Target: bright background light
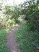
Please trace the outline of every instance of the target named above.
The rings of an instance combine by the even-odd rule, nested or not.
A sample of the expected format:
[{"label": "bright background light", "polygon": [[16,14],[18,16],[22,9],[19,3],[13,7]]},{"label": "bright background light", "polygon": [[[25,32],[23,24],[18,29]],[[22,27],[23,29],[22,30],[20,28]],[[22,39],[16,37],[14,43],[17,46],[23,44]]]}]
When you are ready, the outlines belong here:
[{"label": "bright background light", "polygon": [[3,0],[3,4],[5,5],[9,4],[7,5],[16,5],[17,3],[17,5],[24,2],[25,1],[27,0]]}]

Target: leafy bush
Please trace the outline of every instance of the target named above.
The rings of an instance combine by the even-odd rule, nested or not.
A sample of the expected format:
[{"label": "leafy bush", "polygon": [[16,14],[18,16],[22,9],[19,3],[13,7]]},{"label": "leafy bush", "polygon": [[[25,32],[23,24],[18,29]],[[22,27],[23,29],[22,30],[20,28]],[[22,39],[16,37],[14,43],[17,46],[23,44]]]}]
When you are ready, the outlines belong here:
[{"label": "leafy bush", "polygon": [[6,44],[6,37],[7,33],[6,30],[2,29],[1,31],[0,29],[0,52],[7,52],[8,50]]},{"label": "leafy bush", "polygon": [[[37,0],[37,2],[34,0],[32,2],[32,0],[28,2],[24,2],[23,6],[24,10],[23,8],[22,13],[26,16],[25,19],[25,20],[29,21],[27,22],[33,24],[34,29],[38,31],[39,31],[39,1]],[[28,4],[28,5],[25,4],[29,3]]]},{"label": "leafy bush", "polygon": [[36,41],[37,44],[35,45],[36,47],[38,43],[39,45],[39,33],[36,31],[30,31],[30,28],[27,28],[27,25],[22,26],[24,27],[19,28],[17,32],[16,33],[16,38],[18,43],[19,49],[20,47],[21,52],[35,52],[35,50],[33,48],[33,43],[34,45]]},{"label": "leafy bush", "polygon": [[10,19],[6,20],[5,22],[5,20],[0,23],[0,29],[4,29],[9,28],[14,25],[15,25],[15,19]]}]

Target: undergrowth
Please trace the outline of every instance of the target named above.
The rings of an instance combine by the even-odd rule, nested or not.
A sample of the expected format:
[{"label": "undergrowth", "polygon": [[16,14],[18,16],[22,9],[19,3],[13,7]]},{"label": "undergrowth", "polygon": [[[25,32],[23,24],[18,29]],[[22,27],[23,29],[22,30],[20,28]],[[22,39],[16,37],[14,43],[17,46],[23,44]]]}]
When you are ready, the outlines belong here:
[{"label": "undergrowth", "polygon": [[0,28],[0,52],[7,52],[8,50],[6,46],[6,37],[8,32],[4,29],[1,30]]},{"label": "undergrowth", "polygon": [[20,47],[21,52],[36,52],[36,51],[33,46],[34,44],[34,46],[38,46],[39,44],[39,32],[35,31],[31,31],[29,27],[28,29],[26,24],[24,25],[20,28],[19,28],[16,33],[16,37],[18,44],[19,49]]}]

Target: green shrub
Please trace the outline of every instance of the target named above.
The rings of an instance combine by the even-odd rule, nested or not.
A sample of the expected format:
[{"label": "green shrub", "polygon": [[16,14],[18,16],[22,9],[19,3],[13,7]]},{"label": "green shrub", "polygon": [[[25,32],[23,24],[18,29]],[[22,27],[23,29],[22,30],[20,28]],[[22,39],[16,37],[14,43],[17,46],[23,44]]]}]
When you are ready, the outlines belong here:
[{"label": "green shrub", "polygon": [[35,42],[36,41],[38,45],[39,43],[39,33],[36,31],[30,31],[30,28],[27,28],[27,25],[25,25],[19,29],[18,30],[16,33],[16,38],[18,43],[19,49],[20,47],[21,52],[35,52],[34,48],[33,50],[33,45]]},{"label": "green shrub", "polygon": [[0,29],[0,52],[7,52],[8,48],[7,50],[6,41],[6,37],[7,33],[6,30],[2,29],[1,31]]},{"label": "green shrub", "polygon": [[[35,30],[39,31],[39,1],[37,0],[38,1],[33,0],[32,2],[32,0],[29,2],[27,2],[29,4],[26,8],[26,3],[25,1],[23,5],[24,6],[24,10],[23,8],[22,12],[25,16],[25,20],[27,20],[29,24],[30,22],[33,26]],[[33,29],[33,28],[32,27],[32,29]]]}]

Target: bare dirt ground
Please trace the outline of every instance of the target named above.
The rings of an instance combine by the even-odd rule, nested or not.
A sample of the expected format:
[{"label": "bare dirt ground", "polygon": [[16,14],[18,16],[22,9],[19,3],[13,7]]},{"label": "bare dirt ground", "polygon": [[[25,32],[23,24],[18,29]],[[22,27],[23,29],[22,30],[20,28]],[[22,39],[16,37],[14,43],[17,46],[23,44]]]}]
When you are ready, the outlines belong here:
[{"label": "bare dirt ground", "polygon": [[7,45],[9,49],[9,52],[21,52],[20,49],[16,46],[18,45],[16,41],[15,34],[18,29],[22,26],[24,26],[22,25],[26,22],[22,22],[22,23],[15,27],[8,33],[7,40]]}]

